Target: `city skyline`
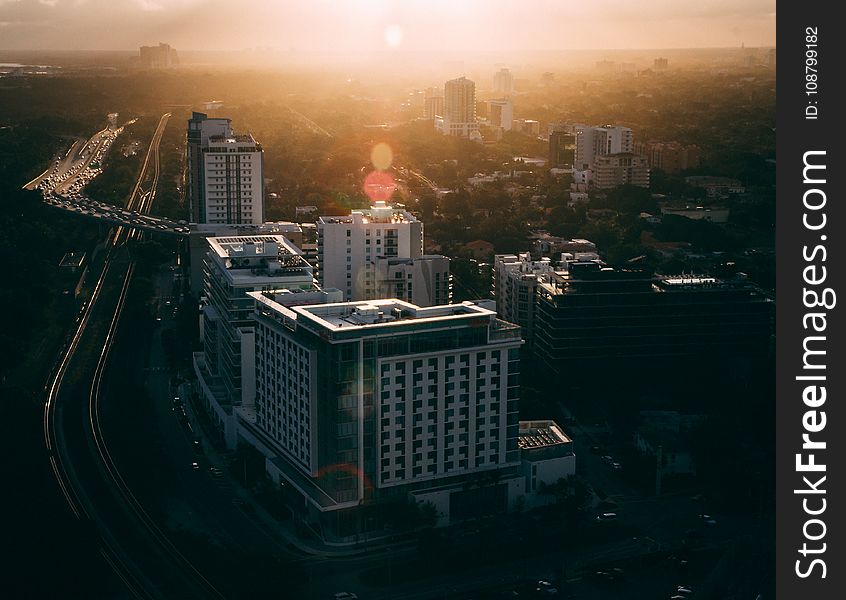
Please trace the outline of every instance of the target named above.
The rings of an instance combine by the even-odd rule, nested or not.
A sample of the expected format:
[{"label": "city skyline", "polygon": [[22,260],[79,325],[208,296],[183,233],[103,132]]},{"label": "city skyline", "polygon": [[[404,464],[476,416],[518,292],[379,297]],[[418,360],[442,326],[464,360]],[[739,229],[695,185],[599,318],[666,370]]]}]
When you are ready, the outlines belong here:
[{"label": "city skyline", "polygon": [[598,49],[708,48],[775,45],[775,0],[711,0],[683,6],[667,0],[651,0],[634,6],[618,0],[599,0],[587,6],[568,1],[531,0],[518,6],[503,0],[450,3],[445,0],[400,3],[392,0],[347,0],[340,2],[317,1],[308,3],[250,0],[236,4],[213,0],[0,0],[1,50],[128,50],[166,40],[179,50],[238,50],[260,48],[290,53],[318,53],[328,55],[370,55],[381,52],[442,52],[446,47],[453,56],[473,51],[499,52]]}]

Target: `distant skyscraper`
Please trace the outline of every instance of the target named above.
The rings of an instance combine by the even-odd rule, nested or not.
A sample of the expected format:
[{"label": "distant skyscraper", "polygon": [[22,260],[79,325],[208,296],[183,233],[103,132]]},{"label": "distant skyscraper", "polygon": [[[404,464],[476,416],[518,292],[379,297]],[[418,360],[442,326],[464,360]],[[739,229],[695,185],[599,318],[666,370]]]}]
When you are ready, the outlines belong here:
[{"label": "distant skyscraper", "polygon": [[488,120],[491,126],[500,127],[504,130],[509,131],[512,129],[513,121],[513,106],[510,98],[503,98],[505,99],[488,100]]},{"label": "distant skyscraper", "polygon": [[236,135],[231,128],[231,120],[226,118],[208,118],[207,114],[194,112],[188,122],[187,143],[188,167],[188,192],[191,220],[198,223],[229,224],[259,224],[263,222],[264,181],[263,176],[263,149],[250,134]]},{"label": "distant skyscraper", "polygon": [[555,126],[550,133],[549,140],[549,159],[548,166],[551,168],[572,168],[575,162],[576,136],[571,127],[559,126]]},{"label": "distant skyscraper", "polygon": [[167,44],[160,43],[158,46],[140,46],[140,58],[139,62],[141,67],[154,69],[169,68],[178,66],[179,62],[177,52]]},{"label": "distant skyscraper", "polygon": [[440,116],[443,115],[444,107],[444,99],[443,90],[439,88],[428,88],[425,90],[424,103],[424,108],[423,112],[425,120],[434,120],[436,116]]},{"label": "distant skyscraper", "polygon": [[575,169],[592,169],[596,156],[619,153],[633,153],[633,134],[630,128],[615,126],[601,126],[595,127],[583,125],[575,125],[576,136]]},{"label": "distant skyscraper", "polygon": [[508,68],[502,68],[494,74],[493,81],[493,90],[497,93],[507,95],[511,95],[514,90],[514,79],[512,74]]},{"label": "distant skyscraper", "polygon": [[476,119],[475,88],[474,82],[463,77],[445,82],[444,90],[444,110],[440,119],[436,119],[436,126],[443,134],[464,137],[468,137],[474,132],[478,132],[478,124]]}]

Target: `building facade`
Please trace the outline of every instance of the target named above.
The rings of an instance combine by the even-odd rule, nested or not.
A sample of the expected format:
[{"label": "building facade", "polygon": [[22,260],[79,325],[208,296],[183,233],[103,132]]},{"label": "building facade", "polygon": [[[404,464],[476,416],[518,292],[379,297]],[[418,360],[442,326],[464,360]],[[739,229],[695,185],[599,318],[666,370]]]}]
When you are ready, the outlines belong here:
[{"label": "building facade", "polygon": [[[413,500],[433,503],[440,523],[480,509],[477,497],[484,495],[490,513],[508,510],[524,490],[518,445],[519,347],[521,343],[519,327],[498,320],[493,311],[471,303],[424,308],[394,299],[286,308],[264,293],[250,293],[256,301],[256,416],[254,436],[267,456],[268,472],[294,492],[302,517],[318,526],[324,535],[343,538],[360,525],[356,510],[368,505]],[[484,494],[467,483],[486,481]]]},{"label": "building facade", "polygon": [[533,338],[535,303],[535,292],[541,275],[552,272],[553,268],[550,259],[545,257],[533,262],[529,253],[522,253],[518,255],[502,254],[494,255],[494,292],[498,316],[502,319],[520,326],[526,341],[530,343]]},{"label": "building facade", "polygon": [[398,274],[405,278],[401,298],[417,298],[422,306],[438,304],[450,290],[442,286],[448,278],[448,259],[439,255],[423,255],[423,224],[409,212],[394,208],[382,201],[374,203],[369,209],[354,210],[350,215],[320,217],[317,223],[318,247],[316,269],[321,286],[341,289],[347,301],[394,297]]},{"label": "building facade", "polygon": [[219,427],[228,446],[232,446],[236,438],[234,407],[253,408],[255,395],[254,370],[255,345],[253,322],[254,300],[247,295],[250,291],[283,289],[312,291],[316,289],[311,267],[299,254],[298,249],[280,235],[257,235],[211,238],[207,238],[208,249],[204,269],[204,294],[201,307],[201,333],[203,352],[194,354],[194,368],[211,418]]},{"label": "building facade", "polygon": [[474,132],[478,134],[479,128],[476,116],[475,83],[463,76],[446,82],[444,86],[444,105],[443,114],[435,119],[435,126],[442,134],[462,137],[470,137]]},{"label": "building facade", "polygon": [[536,298],[533,353],[539,364],[560,376],[581,376],[599,370],[621,373],[641,372],[645,369],[660,369],[665,378],[686,373],[682,365],[692,365],[698,373],[711,366],[739,360],[752,361],[764,359],[769,354],[773,327],[774,301],[758,287],[739,276],[727,278],[682,276],[660,276],[643,269],[612,269],[596,261],[571,263],[567,273],[550,273],[539,283]]},{"label": "building facade", "polygon": [[513,106],[510,98],[491,100],[487,101],[488,111],[488,121],[491,126],[502,128],[505,131],[510,131],[513,126]]},{"label": "building facade", "polygon": [[644,157],[627,152],[595,156],[592,177],[594,186],[599,189],[608,189],[622,185],[630,185],[649,188],[649,171],[648,160]]},{"label": "building facade", "polygon": [[514,91],[514,76],[508,68],[502,68],[493,75],[493,89],[495,93],[506,95],[511,95]]},{"label": "building facade", "polygon": [[264,188],[262,148],[250,134],[235,134],[231,128],[231,120],[224,118],[209,118],[206,114],[194,112],[188,123],[187,146],[188,170],[188,195],[192,222],[219,224],[259,224],[263,222]]},{"label": "building facade", "polygon": [[593,169],[596,156],[612,154],[633,152],[633,134],[630,128],[615,126],[597,126],[575,125],[575,168],[580,170]]}]

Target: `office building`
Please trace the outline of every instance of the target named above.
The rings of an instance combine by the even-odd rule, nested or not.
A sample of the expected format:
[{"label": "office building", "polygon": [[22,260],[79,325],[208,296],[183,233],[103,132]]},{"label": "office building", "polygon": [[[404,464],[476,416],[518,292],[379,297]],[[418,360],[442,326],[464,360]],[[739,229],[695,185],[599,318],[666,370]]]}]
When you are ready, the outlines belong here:
[{"label": "office building", "polygon": [[209,118],[206,114],[194,112],[188,122],[187,145],[188,171],[188,193],[191,221],[198,223],[227,224],[261,224],[263,220],[264,187],[263,170],[263,149],[250,134],[235,134],[231,128],[231,120],[224,118]]},{"label": "office building", "polygon": [[514,91],[514,77],[508,68],[502,68],[493,75],[493,89],[495,93],[506,95],[511,95]]},{"label": "office building", "polygon": [[630,152],[595,156],[594,160],[592,178],[594,186],[598,189],[608,189],[622,185],[630,185],[649,188],[649,166],[646,157],[636,155]]},{"label": "office building", "polygon": [[488,111],[488,123],[492,126],[501,128],[506,131],[511,131],[513,124],[513,106],[510,98],[491,100],[487,101]]},{"label": "office building", "polygon": [[376,298],[395,298],[420,306],[428,306],[448,304],[452,302],[450,266],[450,259],[441,255],[424,255],[418,258],[388,257],[377,258],[375,267],[378,289]]},{"label": "office building", "polygon": [[442,134],[463,137],[472,137],[472,134],[478,135],[479,128],[476,115],[475,86],[474,82],[463,77],[445,82],[444,88],[444,106],[443,113],[435,118],[435,126]]},{"label": "office building", "polygon": [[[409,498],[434,505],[439,523],[513,509],[525,487],[518,446],[518,416],[520,331],[517,326],[498,320],[492,310],[470,303],[423,308],[394,299],[338,303],[287,308],[268,295],[256,292],[249,295],[256,300],[256,425],[244,424],[244,435],[265,454],[268,474],[282,484],[291,505],[326,538],[348,539],[362,528],[361,508],[408,502]],[[378,522],[380,513],[370,512]]]},{"label": "office building", "polygon": [[630,128],[615,126],[599,126],[595,127],[584,125],[575,125],[575,168],[579,170],[593,169],[596,156],[612,154],[633,152],[633,134]]},{"label": "office building", "polygon": [[502,319],[520,326],[525,339],[530,343],[533,338],[535,302],[535,292],[541,275],[552,272],[553,268],[550,259],[545,257],[533,262],[529,253],[522,253],[518,255],[500,254],[494,256],[494,294],[496,301],[497,315]]},{"label": "office building", "polygon": [[549,139],[549,147],[548,166],[551,168],[563,168],[572,169],[575,163],[576,139],[575,132],[557,128],[550,132]]},{"label": "office building", "polygon": [[700,149],[694,145],[683,146],[677,142],[664,143],[651,141],[644,143],[635,143],[634,152],[639,155],[646,157],[650,168],[659,169],[668,173],[673,173],[698,167],[700,160]]},{"label": "office building", "polygon": [[425,92],[423,110],[424,119],[433,121],[438,116],[444,114],[444,90],[439,88],[427,88]]},{"label": "office building", "polygon": [[254,302],[247,292],[276,289],[316,291],[312,269],[300,255],[298,249],[280,235],[256,235],[251,236],[215,237],[206,239],[208,249],[204,269],[204,294],[201,307],[201,332],[203,351],[194,355],[194,368],[211,418],[219,427],[228,446],[233,447],[236,436],[234,407],[241,406],[249,409],[254,403],[254,363],[255,345],[252,318]]},{"label": "office building", "polygon": [[432,306],[449,297],[448,279],[448,259],[439,255],[423,255],[423,224],[407,211],[394,208],[384,202],[375,202],[369,209],[354,210],[349,216],[321,216],[317,223],[318,244],[317,276],[322,286],[341,289],[347,301],[395,297],[397,290],[397,274],[405,278],[400,298],[420,300],[419,305]]},{"label": "office building", "polygon": [[198,224],[194,223],[190,224],[188,236],[189,288],[193,298],[198,299],[204,294],[204,269],[209,248],[207,238],[220,237],[234,237],[264,235],[281,235],[300,251],[301,255],[311,264],[311,259],[304,247],[308,247],[302,226],[296,223],[284,222],[269,222],[258,225]]},{"label": "office building", "polygon": [[684,378],[693,367],[697,373],[713,372],[714,365],[764,359],[769,351],[774,306],[773,299],[739,274],[723,278],[704,276],[658,276],[645,269],[614,269],[592,261],[571,263],[567,272],[548,273],[537,286],[534,333],[534,354],[539,366],[571,381],[601,372],[624,374],[655,372],[666,382],[675,376]]},{"label": "office building", "polygon": [[159,43],[158,46],[141,46],[139,53],[139,67],[151,69],[162,69],[175,67],[179,65],[178,52],[167,44]]}]

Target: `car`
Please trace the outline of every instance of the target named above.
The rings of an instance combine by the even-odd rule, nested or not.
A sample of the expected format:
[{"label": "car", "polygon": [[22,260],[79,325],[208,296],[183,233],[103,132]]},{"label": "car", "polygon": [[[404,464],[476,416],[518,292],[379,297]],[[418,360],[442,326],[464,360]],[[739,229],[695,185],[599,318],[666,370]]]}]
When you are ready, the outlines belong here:
[{"label": "car", "polygon": [[590,451],[592,454],[599,455],[603,452],[603,448],[600,446],[595,445],[590,447]]},{"label": "car", "polygon": [[613,521],[617,519],[617,514],[613,512],[607,512],[599,514],[596,518],[596,521],[601,522]]},{"label": "car", "polygon": [[717,525],[717,521],[711,516],[707,514],[700,514],[699,517],[702,522],[706,525],[711,526]]},{"label": "car", "polygon": [[358,596],[356,594],[348,592],[339,592],[334,594],[334,600],[358,600]]},{"label": "car", "polygon": [[693,593],[692,589],[688,587],[683,585],[678,585],[676,591],[676,595],[678,595],[686,598],[691,596]]},{"label": "car", "polygon": [[544,580],[540,580],[536,582],[535,589],[535,594],[543,596],[552,596],[558,594],[558,589],[549,582]]},{"label": "car", "polygon": [[191,463],[192,470],[199,470],[200,466],[198,462],[196,461],[195,461]]},{"label": "car", "polygon": [[615,461],[611,463],[611,465],[612,469],[618,471],[622,469],[622,467],[621,463]]},{"label": "car", "polygon": [[608,455],[603,455],[602,457],[601,455],[601,460],[605,463],[610,465],[610,464],[614,462],[614,460],[612,456]]}]

